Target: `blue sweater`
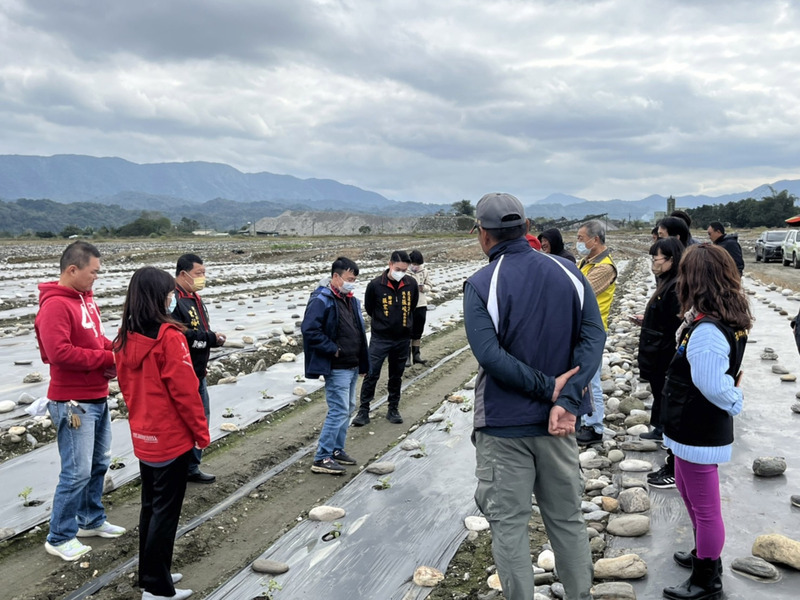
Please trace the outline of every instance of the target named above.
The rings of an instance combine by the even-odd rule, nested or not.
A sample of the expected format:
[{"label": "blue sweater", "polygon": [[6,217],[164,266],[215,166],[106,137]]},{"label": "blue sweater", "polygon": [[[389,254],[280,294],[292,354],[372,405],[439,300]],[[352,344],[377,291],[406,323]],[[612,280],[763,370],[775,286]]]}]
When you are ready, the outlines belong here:
[{"label": "blue sweater", "polygon": [[[713,323],[705,322],[699,324],[689,339],[687,350],[687,359],[691,367],[692,382],[709,402],[733,416],[741,412],[743,404],[743,394],[741,388],[736,387],[734,379],[725,372],[729,369],[730,357],[730,347],[724,335]],[[664,443],[677,456],[695,464],[716,464],[730,461],[732,445],[699,447],[681,444],[664,435]]]}]

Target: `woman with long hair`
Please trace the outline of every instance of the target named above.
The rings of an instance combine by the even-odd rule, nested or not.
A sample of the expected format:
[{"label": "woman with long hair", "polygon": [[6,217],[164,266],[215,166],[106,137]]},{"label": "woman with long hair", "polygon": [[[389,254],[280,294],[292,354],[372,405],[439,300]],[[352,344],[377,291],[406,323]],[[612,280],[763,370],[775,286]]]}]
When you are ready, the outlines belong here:
[{"label": "woman with long hair", "polygon": [[139,460],[142,486],[139,531],[139,586],[144,589],[142,600],[186,599],[193,590],[175,588],[174,584],[182,578],[181,574],[170,574],[175,536],[186,488],[189,460],[195,447],[202,449],[210,443],[208,427],[182,325],[171,316],[175,279],[165,271],[152,267],[143,267],[134,273],[129,284],[123,310],[121,327],[114,343],[119,384],[128,409],[134,452]]},{"label": "woman with long hair", "polygon": [[683,320],[676,333],[677,351],[668,368],[664,387],[661,420],[664,430],[664,444],[675,454],[675,479],[695,531],[695,548],[690,552],[676,552],[674,557],[677,564],[692,568],[691,576],[681,584],[663,589],[664,596],[674,600],[717,600],[722,597],[721,556],[725,535],[720,502],[718,463],[730,461],[733,438],[733,417],[742,410],[743,394],[739,386],[741,377],[740,369],[749,330],[753,320],[747,297],[742,289],[738,270],[731,256],[722,248],[708,244],[692,245],[685,251],[678,267],[677,289]]}]

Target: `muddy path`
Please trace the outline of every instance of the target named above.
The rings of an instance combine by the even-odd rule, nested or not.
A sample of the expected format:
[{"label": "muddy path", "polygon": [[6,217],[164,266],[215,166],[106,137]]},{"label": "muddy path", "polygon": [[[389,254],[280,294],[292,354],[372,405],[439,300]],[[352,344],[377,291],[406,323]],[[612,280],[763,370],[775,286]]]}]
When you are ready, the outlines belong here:
[{"label": "muddy path", "polygon": [[[323,502],[358,473],[359,467],[350,467],[346,476],[337,477],[310,473],[311,459],[309,455],[211,520],[182,537],[176,544],[174,570],[184,574],[186,584],[201,598],[250,562],[315,506]],[[5,542],[0,559],[0,578],[5,598],[38,600],[62,598],[100,574],[111,570],[134,556],[138,549],[139,484],[131,484],[104,497],[109,519],[128,528],[130,532],[118,540],[91,539],[93,550],[84,562],[69,564],[45,554],[42,549],[46,527]],[[312,395],[312,402],[299,401],[293,406],[274,414],[243,432],[220,441],[205,455],[203,468],[217,475],[217,483],[210,485],[190,484],[182,514],[182,524],[224,499],[243,484],[290,457],[298,450],[316,441],[326,410],[322,391]],[[385,407],[378,408],[369,426],[350,429],[347,449],[362,466],[396,443],[397,438],[439,406],[447,394],[459,388],[475,374],[477,366],[470,352],[464,352],[403,392],[400,408],[405,421],[403,425],[391,425],[385,418]],[[423,344],[423,355],[431,361],[436,361],[467,345],[462,326],[428,337]],[[135,569],[131,569],[92,597],[100,599],[125,599],[139,597],[135,584]],[[406,380],[424,371],[427,367],[416,366],[407,370]],[[385,394],[385,373],[377,393]]]}]

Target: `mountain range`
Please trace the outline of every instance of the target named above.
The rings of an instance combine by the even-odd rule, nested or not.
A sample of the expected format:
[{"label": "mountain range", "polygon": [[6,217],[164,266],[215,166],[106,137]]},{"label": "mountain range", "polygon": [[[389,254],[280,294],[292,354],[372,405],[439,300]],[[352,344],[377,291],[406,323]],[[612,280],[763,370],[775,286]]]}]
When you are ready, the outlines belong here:
[{"label": "mountain range", "polygon": [[[443,210],[448,213],[458,198],[438,199],[438,203],[402,202],[391,200],[377,193],[328,179],[305,179],[265,172],[244,173],[226,164],[203,162],[138,164],[120,158],[73,155],[38,156],[0,155],[0,231],[18,232],[27,228],[58,231],[67,223],[83,226],[118,225],[135,219],[142,210],[160,212],[175,221],[185,217],[195,219],[203,226],[221,229],[238,228],[246,222],[279,215],[285,211],[336,211],[393,216],[425,216]],[[610,200],[592,201],[564,194],[553,194],[528,203],[526,210],[531,217],[580,219],[586,215],[606,213],[613,219],[651,219],[654,212],[666,208],[666,196],[654,195],[635,201]],[[693,208],[705,204],[719,204],[751,197],[759,199],[771,193],[769,183],[752,190],[721,196],[677,196],[675,204],[680,207]],[[771,188],[800,196],[800,180],[785,180],[772,183]],[[72,214],[79,208],[80,223]]]}]

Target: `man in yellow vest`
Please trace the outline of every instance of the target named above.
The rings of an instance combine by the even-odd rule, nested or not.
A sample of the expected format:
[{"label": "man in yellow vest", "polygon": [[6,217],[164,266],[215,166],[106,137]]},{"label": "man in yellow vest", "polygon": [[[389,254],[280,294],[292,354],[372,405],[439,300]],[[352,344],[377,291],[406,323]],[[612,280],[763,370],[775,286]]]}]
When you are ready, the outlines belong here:
[{"label": "man in yellow vest", "polygon": [[[576,249],[581,258],[578,263],[579,270],[584,274],[595,293],[604,327],[608,331],[608,317],[616,286],[617,270],[605,244],[605,227],[601,221],[592,220],[583,224],[578,231]],[[583,424],[576,433],[577,442],[584,445],[602,441],[603,436],[604,402],[600,381],[602,366],[602,362],[590,383],[593,402],[593,412],[583,417]]]}]

